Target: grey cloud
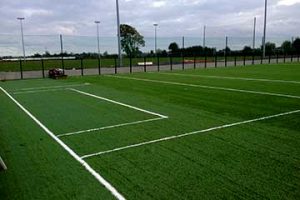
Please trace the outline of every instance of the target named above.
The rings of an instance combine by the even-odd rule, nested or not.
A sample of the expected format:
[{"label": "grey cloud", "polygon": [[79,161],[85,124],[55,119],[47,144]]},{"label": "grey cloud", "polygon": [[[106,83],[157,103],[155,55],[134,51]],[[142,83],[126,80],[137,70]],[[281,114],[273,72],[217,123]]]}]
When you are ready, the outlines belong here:
[{"label": "grey cloud", "polygon": [[[153,28],[152,24],[155,22],[159,23],[159,34],[162,36],[200,36],[205,23],[208,27],[208,33],[212,36],[222,36],[226,35],[235,36],[251,36],[252,22],[254,16],[258,16],[258,33],[261,34],[262,30],[264,0],[241,0],[237,1],[221,0],[120,0],[121,18],[122,23],[128,23],[134,26],[146,36],[153,36]],[[2,16],[0,20],[0,33],[13,34],[19,34],[19,26],[16,17],[21,16],[26,16],[25,27],[25,34],[57,34],[94,35],[95,29],[94,20],[97,19],[101,20],[101,34],[107,36],[115,36],[116,31],[115,0],[92,0],[88,1],[72,0],[26,0],[16,0],[12,1],[5,0],[1,0],[0,11]],[[275,36],[286,36],[299,35],[299,24],[298,20],[300,16],[300,4],[289,6],[278,5],[279,0],[269,2],[268,27],[268,34]]]}]

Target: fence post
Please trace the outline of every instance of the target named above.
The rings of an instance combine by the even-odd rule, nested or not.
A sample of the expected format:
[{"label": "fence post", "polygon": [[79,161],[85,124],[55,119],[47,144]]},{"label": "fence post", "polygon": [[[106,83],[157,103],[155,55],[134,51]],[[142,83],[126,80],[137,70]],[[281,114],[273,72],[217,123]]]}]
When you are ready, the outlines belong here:
[{"label": "fence post", "polygon": [[284,52],[284,64],[286,61],[286,54]]},{"label": "fence post", "polygon": [[270,65],[271,61],[271,53],[269,56],[269,60],[268,62]]},{"label": "fence post", "polygon": [[118,58],[114,57],[115,67],[115,74],[117,74],[117,59]]},{"label": "fence post", "polygon": [[[226,52],[225,54],[225,67],[227,67],[227,54]],[[226,50],[225,48],[225,53],[226,51]]]},{"label": "fence post", "polygon": [[205,64],[204,62],[205,66],[205,70],[207,67],[207,55],[205,50]]},{"label": "fence post", "polygon": [[261,64],[263,64],[263,55],[261,55]]},{"label": "fence post", "polygon": [[21,79],[23,79],[23,70],[22,61],[21,58],[19,63],[20,65],[20,71]]},{"label": "fence post", "polygon": [[184,57],[184,53],[182,51],[182,70],[186,69],[185,68]]},{"label": "fence post", "polygon": [[237,66],[237,56],[235,54],[234,61],[234,66]]},{"label": "fence post", "polygon": [[246,63],[246,57],[244,53],[243,58],[243,64],[245,67]]},{"label": "fence post", "polygon": [[293,62],[293,53],[291,53],[291,62]]},{"label": "fence post", "polygon": [[61,60],[61,65],[63,70],[63,74],[65,74],[65,70],[64,59],[62,55]]},{"label": "fence post", "polygon": [[83,58],[80,58],[80,62],[81,70],[81,76],[85,75],[83,73]]},{"label": "fence post", "polygon": [[196,69],[196,58],[194,54],[194,69]]},{"label": "fence post", "polygon": [[279,61],[279,55],[277,51],[276,60],[277,65]]},{"label": "fence post", "polygon": [[170,55],[170,69],[172,72],[173,68],[173,62],[172,55]]},{"label": "fence post", "polygon": [[217,61],[218,57],[217,56],[217,52],[215,55],[215,68],[217,68]]},{"label": "fence post", "polygon": [[146,57],[144,55],[144,72],[147,72],[146,63]]},{"label": "fence post", "polygon": [[45,77],[45,73],[44,64],[43,57],[41,60],[42,70],[42,75],[44,79]]},{"label": "fence post", "polygon": [[98,74],[101,75],[101,61],[99,56],[98,59]]},{"label": "fence post", "polygon": [[158,73],[160,70],[160,65],[159,54],[157,54],[157,67]]},{"label": "fence post", "polygon": [[252,65],[256,64],[255,63],[255,55],[253,51],[252,56]]},{"label": "fence post", "polygon": [[129,57],[130,61],[130,73],[132,73],[132,54],[130,54],[130,59]]}]

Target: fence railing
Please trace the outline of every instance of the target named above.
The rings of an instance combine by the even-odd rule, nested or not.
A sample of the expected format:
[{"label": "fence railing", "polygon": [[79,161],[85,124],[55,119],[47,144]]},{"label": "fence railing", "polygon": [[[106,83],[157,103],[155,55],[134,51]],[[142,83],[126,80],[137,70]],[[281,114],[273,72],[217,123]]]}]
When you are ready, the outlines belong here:
[{"label": "fence railing", "polygon": [[291,62],[299,62],[299,54],[295,55],[291,54],[292,55],[281,54],[277,53],[277,54],[264,57],[253,54],[235,55],[220,55],[216,54],[212,55],[196,56],[186,56],[183,54],[180,56],[175,55],[161,56],[157,56],[131,57],[131,56],[123,58],[123,66],[118,66],[117,57],[111,58],[83,59],[81,58],[49,60],[45,58],[41,58],[40,60],[27,60],[25,61],[21,59],[17,61],[0,61],[0,80],[22,79],[35,78],[44,78],[48,77],[48,69],[61,68],[66,75],[73,76],[95,75],[124,73],[143,72],[151,71],[172,70],[180,69],[182,70],[189,69],[218,67],[241,66],[260,64],[282,63]]}]

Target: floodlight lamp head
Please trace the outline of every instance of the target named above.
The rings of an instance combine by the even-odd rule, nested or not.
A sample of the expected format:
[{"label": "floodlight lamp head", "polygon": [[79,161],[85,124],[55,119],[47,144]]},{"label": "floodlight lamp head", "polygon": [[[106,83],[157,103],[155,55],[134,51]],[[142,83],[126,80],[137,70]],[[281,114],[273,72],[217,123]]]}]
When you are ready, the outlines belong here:
[{"label": "floodlight lamp head", "polygon": [[26,18],[23,17],[19,17],[16,19],[20,20],[24,20]]},{"label": "floodlight lamp head", "polygon": [[96,24],[99,24],[101,22],[99,21],[95,21]]},{"label": "floodlight lamp head", "polygon": [[157,26],[159,25],[156,23],[152,25]]}]

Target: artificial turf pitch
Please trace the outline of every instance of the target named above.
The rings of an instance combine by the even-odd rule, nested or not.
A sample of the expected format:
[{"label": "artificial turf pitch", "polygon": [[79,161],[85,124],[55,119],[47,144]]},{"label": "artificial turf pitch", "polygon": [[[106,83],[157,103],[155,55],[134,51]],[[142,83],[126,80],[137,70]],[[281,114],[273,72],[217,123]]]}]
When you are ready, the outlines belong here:
[{"label": "artificial turf pitch", "polygon": [[[131,75],[71,77],[67,80],[56,81],[43,79],[1,82],[0,86],[78,155],[127,199],[299,199],[300,193],[300,63],[288,64],[200,70],[194,70],[154,73],[138,73]],[[0,155],[5,160],[8,170],[0,173],[0,199],[114,199],[115,197],[102,185],[76,160],[10,99],[4,92],[0,90]]]}]

